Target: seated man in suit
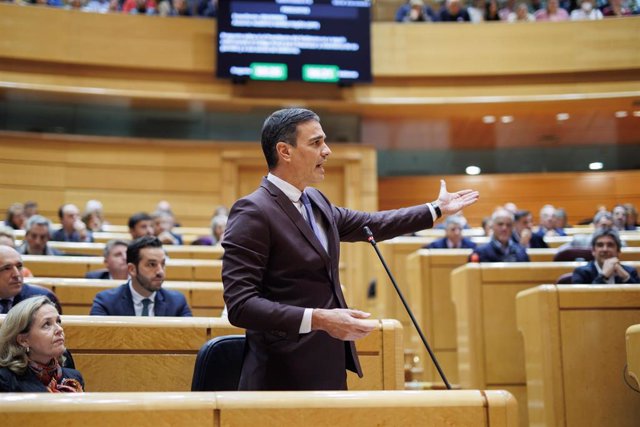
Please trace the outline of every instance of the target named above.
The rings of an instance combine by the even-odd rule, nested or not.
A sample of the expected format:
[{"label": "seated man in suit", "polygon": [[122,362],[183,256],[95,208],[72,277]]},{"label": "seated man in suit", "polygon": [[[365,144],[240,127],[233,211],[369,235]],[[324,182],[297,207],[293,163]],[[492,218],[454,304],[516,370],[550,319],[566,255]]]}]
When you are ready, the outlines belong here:
[{"label": "seated man in suit", "polygon": [[106,269],[97,270],[86,273],[85,277],[92,279],[100,279],[107,280],[111,279],[116,280],[128,280],[128,268],[126,255],[128,243],[122,240],[111,240],[105,245],[104,252],[104,261]]},{"label": "seated man in suit", "polygon": [[566,232],[562,228],[557,228],[555,223],[554,216],[556,209],[553,205],[548,204],[542,207],[540,211],[540,220],[539,229],[534,233],[542,238],[546,236],[566,236]]},{"label": "seated man in suit", "polygon": [[93,242],[93,237],[91,231],[87,230],[86,226],[80,219],[80,213],[78,208],[72,204],[64,204],[59,208],[58,213],[61,225],[60,229],[53,233],[51,240],[54,241],[81,242]]},{"label": "seated man in suit", "polygon": [[532,233],[533,223],[533,218],[530,211],[520,210],[514,214],[514,229],[512,235],[512,240],[516,243],[525,248],[549,248],[544,239],[542,235]]},{"label": "seated man in suit", "polygon": [[622,246],[620,238],[617,231],[612,229],[597,229],[594,233],[591,240],[592,252],[594,259],[584,266],[579,267],[574,270],[572,277],[572,283],[577,284],[635,284],[640,283],[639,277],[635,268],[628,266],[622,265],[618,257]]},{"label": "seated man in suit", "polygon": [[10,246],[0,245],[0,314],[7,313],[11,307],[28,298],[41,295],[47,296],[56,306],[59,312],[61,312],[60,303],[54,294],[47,289],[38,286],[25,284],[22,272],[23,268],[23,264],[20,254]]},{"label": "seated man in suit", "polygon": [[48,246],[48,242],[50,238],[51,223],[48,219],[40,215],[34,215],[27,220],[25,237],[21,246],[16,249],[20,254],[29,255],[62,255],[61,252]]},{"label": "seated man in suit", "polygon": [[134,214],[129,218],[128,223],[129,231],[132,237],[132,240],[134,240],[144,236],[154,236],[154,229],[152,217],[148,214],[144,212],[139,212]]},{"label": "seated man in suit", "polygon": [[491,239],[488,243],[477,246],[468,259],[473,262],[528,262],[529,258],[524,248],[512,240],[512,234],[514,218],[512,213],[503,208],[499,208],[493,214],[491,218],[492,226],[492,235]]},{"label": "seated man in suit", "polygon": [[445,237],[434,241],[423,247],[430,249],[448,249],[471,248],[476,248],[476,243],[467,238],[463,237],[462,232],[464,225],[464,220],[457,215],[453,215],[446,218],[445,223]]},{"label": "seated man in suit", "polygon": [[184,296],[177,291],[161,289],[165,278],[165,254],[160,241],[155,236],[143,236],[129,244],[127,251],[127,261],[130,280],[126,283],[116,288],[103,291],[98,293],[95,298],[90,313],[92,315],[139,316],[192,316],[191,311]]}]

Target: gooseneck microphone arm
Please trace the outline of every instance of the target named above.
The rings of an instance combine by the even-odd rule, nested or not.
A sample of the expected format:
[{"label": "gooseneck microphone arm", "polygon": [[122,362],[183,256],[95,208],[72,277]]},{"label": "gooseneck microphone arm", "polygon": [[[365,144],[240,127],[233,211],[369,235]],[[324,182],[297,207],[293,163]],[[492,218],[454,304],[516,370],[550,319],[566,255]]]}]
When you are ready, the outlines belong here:
[{"label": "gooseneck microphone arm", "polygon": [[390,270],[378,248],[372,232],[367,225],[363,229],[367,237],[367,239],[374,249],[393,285],[406,310],[410,317],[421,339],[433,362],[437,370],[447,389],[451,390],[451,386],[446,377],[435,355],[431,349],[416,319],[397,284]]}]

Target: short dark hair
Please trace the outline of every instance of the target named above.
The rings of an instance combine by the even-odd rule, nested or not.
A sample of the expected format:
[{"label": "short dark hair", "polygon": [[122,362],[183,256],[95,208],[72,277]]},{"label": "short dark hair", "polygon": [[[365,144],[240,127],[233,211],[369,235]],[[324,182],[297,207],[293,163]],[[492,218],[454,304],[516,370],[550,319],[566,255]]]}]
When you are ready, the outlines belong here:
[{"label": "short dark hair", "polygon": [[127,263],[131,263],[137,266],[140,260],[140,251],[145,248],[162,248],[162,243],[157,237],[153,236],[144,236],[135,240],[128,245],[127,250]]},{"label": "short dark hair", "polygon": [[526,217],[531,214],[531,212],[527,210],[518,210],[514,215],[514,219],[516,222],[525,217]]},{"label": "short dark hair", "polygon": [[269,116],[263,123],[261,140],[262,148],[269,170],[271,170],[277,166],[278,160],[278,156],[276,150],[277,143],[281,141],[295,147],[297,136],[297,128],[298,124],[313,120],[320,122],[319,116],[311,110],[300,108],[289,108],[276,111]]},{"label": "short dark hair", "polygon": [[104,249],[103,254],[104,258],[107,258],[109,255],[111,250],[116,246],[123,246],[128,247],[128,242],[123,240],[113,239],[107,242]]},{"label": "short dark hair", "polygon": [[129,229],[134,229],[137,224],[142,221],[147,220],[152,220],[151,216],[145,212],[139,212],[134,214],[130,217],[128,221],[128,225]]},{"label": "short dark hair", "polygon": [[610,236],[614,240],[617,247],[618,252],[621,250],[622,244],[620,237],[617,231],[613,229],[604,229],[600,228],[593,233],[591,241],[591,246],[593,250],[596,245],[598,239],[605,236]]}]

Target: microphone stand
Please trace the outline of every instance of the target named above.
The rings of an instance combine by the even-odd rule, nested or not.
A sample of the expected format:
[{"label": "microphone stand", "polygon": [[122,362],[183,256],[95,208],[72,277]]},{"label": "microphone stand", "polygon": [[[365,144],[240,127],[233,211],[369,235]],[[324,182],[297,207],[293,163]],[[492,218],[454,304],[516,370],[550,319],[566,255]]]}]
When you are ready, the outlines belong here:
[{"label": "microphone stand", "polygon": [[413,323],[439,374],[445,385],[448,390],[452,388],[445,375],[435,355],[431,349],[420,327],[403,295],[396,282],[390,270],[377,246],[377,244],[371,231],[367,225],[363,229],[367,237],[367,239],[374,249],[393,285]]}]

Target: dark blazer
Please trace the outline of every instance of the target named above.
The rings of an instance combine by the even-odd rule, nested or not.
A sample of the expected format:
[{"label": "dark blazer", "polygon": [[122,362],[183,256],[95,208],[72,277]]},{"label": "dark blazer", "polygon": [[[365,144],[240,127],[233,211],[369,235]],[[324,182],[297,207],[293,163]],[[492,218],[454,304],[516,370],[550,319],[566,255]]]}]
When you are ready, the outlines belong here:
[{"label": "dark blazer", "polygon": [[13,301],[12,306],[14,306],[20,302],[28,298],[42,295],[46,296],[53,302],[57,309],[60,314],[62,314],[62,309],[59,301],[54,293],[47,289],[36,285],[30,285],[25,283],[22,287],[21,292],[14,297]]},{"label": "dark blazer", "polygon": [[511,241],[507,251],[503,251],[497,243],[493,239],[487,243],[476,247],[474,251],[468,259],[472,260],[475,258],[474,254],[477,254],[479,262],[526,262],[530,261],[525,249],[518,244]]},{"label": "dark blazer", "polygon": [[[532,235],[528,246],[531,248],[548,248],[547,244],[544,240],[544,234],[532,233]],[[514,231],[511,238],[513,242],[520,244],[520,236]]]},{"label": "dark blazer", "polygon": [[[423,247],[430,249],[449,249],[447,245],[447,239],[446,237],[438,239]],[[478,245],[476,243],[467,238],[463,238],[461,242],[461,248],[474,248]]]},{"label": "dark blazer", "polygon": [[[118,287],[99,292],[94,299],[90,315],[135,316],[135,313],[131,292],[129,288],[129,284],[126,283]],[[178,291],[161,289],[156,292],[154,307],[154,312],[155,316],[191,317],[192,314],[184,296]]]},{"label": "dark blazer", "polygon": [[347,308],[340,285],[339,264],[340,241],[367,241],[362,227],[369,226],[377,240],[382,240],[428,228],[434,223],[427,205],[371,214],[333,206],[322,193],[312,188],[306,189],[314,210],[320,213],[328,241],[328,254],[323,247],[304,218],[283,192],[265,178],[258,189],[248,196],[237,201],[232,208],[222,244],[224,248],[222,275],[229,320],[233,324],[246,329],[247,342],[239,389],[244,390],[333,390],[346,388],[346,368],[363,376],[353,342],[345,342],[331,337],[321,330],[299,335],[299,330],[305,308]]},{"label": "dark blazer", "polygon": [[[574,270],[572,277],[572,284],[606,284],[604,277],[599,274],[595,265],[595,261],[592,260],[584,266],[578,267]],[[622,282],[621,278],[616,275],[614,279],[616,284],[636,284],[640,283],[640,279],[635,268],[621,264],[624,270],[630,274],[630,279],[626,282]]]},{"label": "dark blazer", "polygon": [[[23,375],[18,375],[7,368],[0,368],[0,392],[46,392],[48,391],[46,387],[28,367]],[[66,368],[62,367],[62,373],[63,379],[73,378],[79,381],[84,389],[84,381],[80,372],[74,369]]]},{"label": "dark blazer", "polygon": [[78,233],[74,231],[70,236],[67,236],[62,228],[55,231],[52,235],[51,240],[54,241],[83,242],[87,241],[88,242],[93,242],[94,240],[92,233],[90,231],[86,231],[89,238],[88,240],[80,240],[80,237]]},{"label": "dark blazer", "polygon": [[107,269],[102,269],[100,270],[90,271],[85,274],[85,278],[107,280],[111,278]]}]

